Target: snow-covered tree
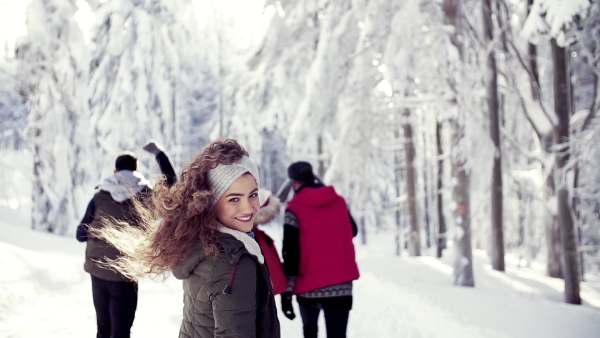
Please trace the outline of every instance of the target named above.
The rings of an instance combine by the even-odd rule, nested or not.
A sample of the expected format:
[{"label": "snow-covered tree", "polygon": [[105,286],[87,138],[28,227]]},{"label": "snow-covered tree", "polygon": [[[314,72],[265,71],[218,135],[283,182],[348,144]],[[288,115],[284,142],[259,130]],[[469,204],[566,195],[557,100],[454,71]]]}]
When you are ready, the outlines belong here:
[{"label": "snow-covered tree", "polygon": [[[270,163],[274,166],[265,170],[272,176],[263,179],[279,182],[286,178],[286,167],[294,160],[306,160],[311,162],[315,159],[305,151],[292,151],[288,140],[291,135],[291,126],[306,91],[307,74],[316,53],[321,25],[319,18],[320,7],[316,1],[291,0],[289,1],[265,1],[264,17],[269,20],[264,35],[257,46],[252,47],[252,52],[246,62],[247,72],[243,73],[241,84],[236,92],[233,114],[231,118],[231,136],[242,138],[244,143],[249,145],[251,153],[262,159],[260,163]],[[276,192],[278,186],[269,187]]]},{"label": "snow-covered tree", "polygon": [[14,60],[6,59],[0,59],[0,148],[20,149],[24,148],[23,143],[23,132],[25,129],[29,112],[29,103],[26,98],[20,91],[22,85],[18,79],[17,70],[18,63]]},{"label": "snow-covered tree", "polygon": [[136,151],[150,138],[157,139],[174,157],[176,167],[180,164],[178,160],[183,149],[178,148],[185,140],[189,140],[191,121],[202,124],[207,119],[192,118],[191,113],[206,112],[197,108],[190,112],[190,104],[201,100],[201,88],[195,81],[203,78],[202,67],[195,67],[202,44],[196,31],[196,22],[190,1],[181,0],[173,1],[140,0],[131,2],[109,1],[100,3],[95,7],[96,23],[92,30],[93,54],[91,63],[90,104],[95,139],[99,147],[98,157],[102,158],[104,171],[109,173],[114,156],[122,150]]},{"label": "snow-covered tree", "polygon": [[600,79],[600,42],[598,38],[600,34],[600,1],[595,1],[590,8],[590,13],[586,19],[581,21],[581,30],[578,31],[576,44],[571,46],[571,77],[573,88],[573,97],[574,115],[571,122],[571,128],[574,132],[572,145],[573,157],[576,162],[574,178],[574,199],[573,206],[580,233],[580,255],[583,273],[597,273],[600,269],[600,221],[597,216],[600,205],[600,199],[598,195],[600,184],[600,174],[597,169],[597,144],[600,133]]},{"label": "snow-covered tree", "polygon": [[[335,185],[348,199],[352,205],[352,213],[364,224],[368,218],[374,221],[376,227],[384,227],[383,220],[387,203],[382,199],[389,182],[393,180],[392,161],[394,151],[384,147],[383,143],[387,135],[391,135],[392,129],[388,123],[395,113],[387,106],[392,99],[388,90],[382,90],[388,82],[382,73],[385,69],[382,59],[382,53],[391,31],[391,21],[401,4],[387,1],[356,2],[353,9],[361,20],[357,25],[360,29],[355,48],[345,57],[349,67],[345,84],[336,109],[335,123],[340,127],[339,136],[331,145],[331,158],[326,177],[327,182]],[[361,235],[366,243],[366,229],[361,228]],[[400,192],[394,191],[391,195],[401,196]],[[400,206],[394,205],[395,209],[399,212]],[[383,84],[378,89],[378,82]],[[400,229],[396,236],[400,237]]]},{"label": "snow-covered tree", "polygon": [[[327,126],[331,126],[337,113],[337,104],[341,93],[345,85],[352,56],[355,51],[359,32],[360,13],[353,7],[351,2],[322,1],[319,5],[323,8],[319,11],[318,18],[320,29],[315,56],[308,71],[305,86],[305,93],[292,122],[290,133],[290,146],[300,152],[312,153],[317,166],[317,173],[323,177],[328,166],[327,159],[331,157],[330,146],[327,141],[330,137],[335,137],[340,134],[337,128],[323,128]],[[361,0],[355,3],[360,4]]]},{"label": "snow-covered tree", "polygon": [[553,125],[556,163],[554,177],[554,183],[557,189],[557,206],[559,223],[561,231],[563,274],[565,281],[565,300],[569,303],[580,304],[581,300],[579,292],[579,268],[577,243],[575,226],[572,216],[572,193],[569,188],[570,183],[566,180],[571,152],[569,144],[570,136],[570,123],[572,106],[570,85],[568,44],[571,42],[576,21],[587,16],[590,5],[590,0],[565,1],[555,0],[535,0],[522,34],[534,42],[538,39],[540,34],[548,34],[551,38],[554,74],[554,111],[550,118]]},{"label": "snow-covered tree", "polygon": [[537,43],[545,35],[555,38],[559,46],[565,46],[571,42],[576,30],[577,23],[583,18],[587,17],[587,11],[589,8],[592,0],[534,0],[528,17],[523,29],[522,34],[530,39],[533,43]]},{"label": "snow-covered tree", "polygon": [[16,56],[21,62],[21,78],[26,80],[25,94],[31,104],[28,125],[28,139],[33,152],[34,170],[32,220],[32,228],[64,235],[71,233],[83,209],[80,203],[85,203],[84,192],[89,186],[89,178],[95,174],[95,157],[91,156],[88,140],[93,139],[88,122],[87,95],[88,55],[85,48],[82,32],[73,18],[77,8],[74,1],[44,0],[33,0],[27,8],[27,18],[28,36],[18,42]]},{"label": "snow-covered tree", "polygon": [[468,51],[466,38],[467,34],[466,24],[467,12],[463,1],[455,1],[449,0],[442,3],[445,15],[445,21],[449,27],[449,42],[446,46],[449,57],[447,63],[453,74],[448,77],[450,104],[450,113],[447,118],[451,133],[450,142],[452,146],[451,171],[453,177],[452,194],[453,199],[452,218],[455,227],[454,234],[454,284],[464,286],[474,286],[474,277],[472,268],[471,227],[471,184],[470,169],[473,165],[469,162],[469,143],[467,123],[468,100],[466,96],[468,85],[467,77]]}]

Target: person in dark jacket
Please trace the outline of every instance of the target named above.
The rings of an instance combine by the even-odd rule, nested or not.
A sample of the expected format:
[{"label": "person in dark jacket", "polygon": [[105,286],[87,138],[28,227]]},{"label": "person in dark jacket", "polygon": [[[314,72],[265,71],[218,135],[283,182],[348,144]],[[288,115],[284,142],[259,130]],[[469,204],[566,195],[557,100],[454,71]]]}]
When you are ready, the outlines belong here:
[{"label": "person in dark jacket", "polygon": [[[171,273],[183,282],[183,316],[179,334],[179,338],[239,337],[280,338],[280,329],[269,272],[259,246],[253,237],[252,228],[260,206],[258,195],[260,181],[257,167],[250,159],[247,152],[233,139],[213,141],[185,166],[179,179],[171,189],[161,182],[154,187],[150,213],[141,211],[141,226],[130,232],[115,228],[104,228],[97,234],[123,252],[123,256],[108,263],[111,267],[133,279],[151,275],[155,277],[166,276]],[[132,240],[138,245],[132,248]]]},{"label": "person in dark jacket", "polygon": [[[92,235],[93,229],[99,229],[113,221],[133,227],[138,226],[138,216],[134,207],[135,199],[146,204],[152,190],[149,183],[142,174],[137,171],[137,158],[134,153],[126,151],[118,155],[115,162],[114,174],[101,182],[94,196],[88,205],[84,216],[77,228],[76,237],[79,242],[87,242],[84,269],[91,275],[92,285],[93,301],[96,313],[98,338],[111,338],[130,337],[130,332],[134,319],[137,306],[138,292],[137,282],[110,268],[105,265],[106,261],[116,259],[121,255],[118,249],[101,239]],[[155,141],[151,141],[143,148],[154,154],[165,177],[166,184],[171,185],[175,182],[175,173],[167,156]]]},{"label": "person in dark jacket", "polygon": [[359,278],[358,266],[355,260],[355,252],[352,240],[357,233],[357,228],[344,199],[338,195],[333,187],[324,185],[313,175],[312,166],[307,162],[295,162],[288,167],[288,176],[295,194],[287,205],[284,217],[283,259],[284,271],[288,279],[287,291],[282,294],[281,299],[282,309],[286,317],[292,320],[295,316],[292,304],[292,295],[296,295],[303,323],[304,338],[313,338],[318,336],[318,317],[323,309],[328,338],[342,338],[346,336],[349,313],[352,307],[352,281]]}]

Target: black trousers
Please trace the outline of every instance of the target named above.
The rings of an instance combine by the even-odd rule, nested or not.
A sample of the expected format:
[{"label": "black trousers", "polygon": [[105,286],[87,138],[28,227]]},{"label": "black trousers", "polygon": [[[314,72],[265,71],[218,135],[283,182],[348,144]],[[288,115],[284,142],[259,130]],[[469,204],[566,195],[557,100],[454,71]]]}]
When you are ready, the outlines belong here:
[{"label": "black trousers", "polygon": [[318,318],[322,309],[324,313],[327,334],[327,338],[345,338],[348,323],[349,313],[352,307],[352,296],[345,296],[325,298],[308,298],[297,296],[301,318],[302,316],[304,338],[316,338],[318,335]]},{"label": "black trousers", "polygon": [[116,282],[108,281],[92,276],[92,284],[93,300],[96,313],[97,323],[97,338],[129,338],[132,325],[134,320],[138,297],[138,286],[136,282]]}]

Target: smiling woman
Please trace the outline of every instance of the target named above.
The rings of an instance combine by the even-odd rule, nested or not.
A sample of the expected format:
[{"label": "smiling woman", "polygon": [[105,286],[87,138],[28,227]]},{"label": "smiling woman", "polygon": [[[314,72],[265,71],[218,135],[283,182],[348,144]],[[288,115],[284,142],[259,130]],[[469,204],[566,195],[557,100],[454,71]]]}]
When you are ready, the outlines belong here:
[{"label": "smiling woman", "polygon": [[184,298],[183,318],[180,331],[180,337],[211,337],[223,335],[245,337],[280,337],[279,324],[269,273],[258,243],[253,239],[251,230],[259,207],[258,190],[260,183],[257,165],[248,157],[248,153],[235,140],[227,139],[212,142],[185,167],[178,182],[170,188],[161,181],[154,189],[153,210],[138,209],[142,222],[141,228],[107,227],[93,234],[109,242],[123,252],[124,256],[107,264],[133,279],[149,274],[164,275],[171,271],[176,278],[183,280]]},{"label": "smiling woman", "polygon": [[247,233],[252,230],[255,217],[260,207],[258,196],[258,185],[252,174],[246,173],[237,179],[217,202],[216,207],[217,218],[224,226]]}]

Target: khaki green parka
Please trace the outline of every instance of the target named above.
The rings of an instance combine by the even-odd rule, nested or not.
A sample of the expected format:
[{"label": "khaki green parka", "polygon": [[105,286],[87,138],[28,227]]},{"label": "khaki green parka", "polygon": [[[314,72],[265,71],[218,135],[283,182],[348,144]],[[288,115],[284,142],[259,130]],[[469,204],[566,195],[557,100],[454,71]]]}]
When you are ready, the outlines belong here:
[{"label": "khaki green parka", "polygon": [[263,258],[261,253],[251,253],[243,242],[255,241],[245,233],[229,229],[226,233],[219,233],[216,244],[219,251],[217,255],[206,254],[200,244],[191,248],[186,259],[172,271],[176,278],[183,280],[184,299],[183,318],[179,334],[179,338],[243,338],[247,337],[268,338],[280,338],[279,322],[268,270],[265,264],[260,262]]}]

